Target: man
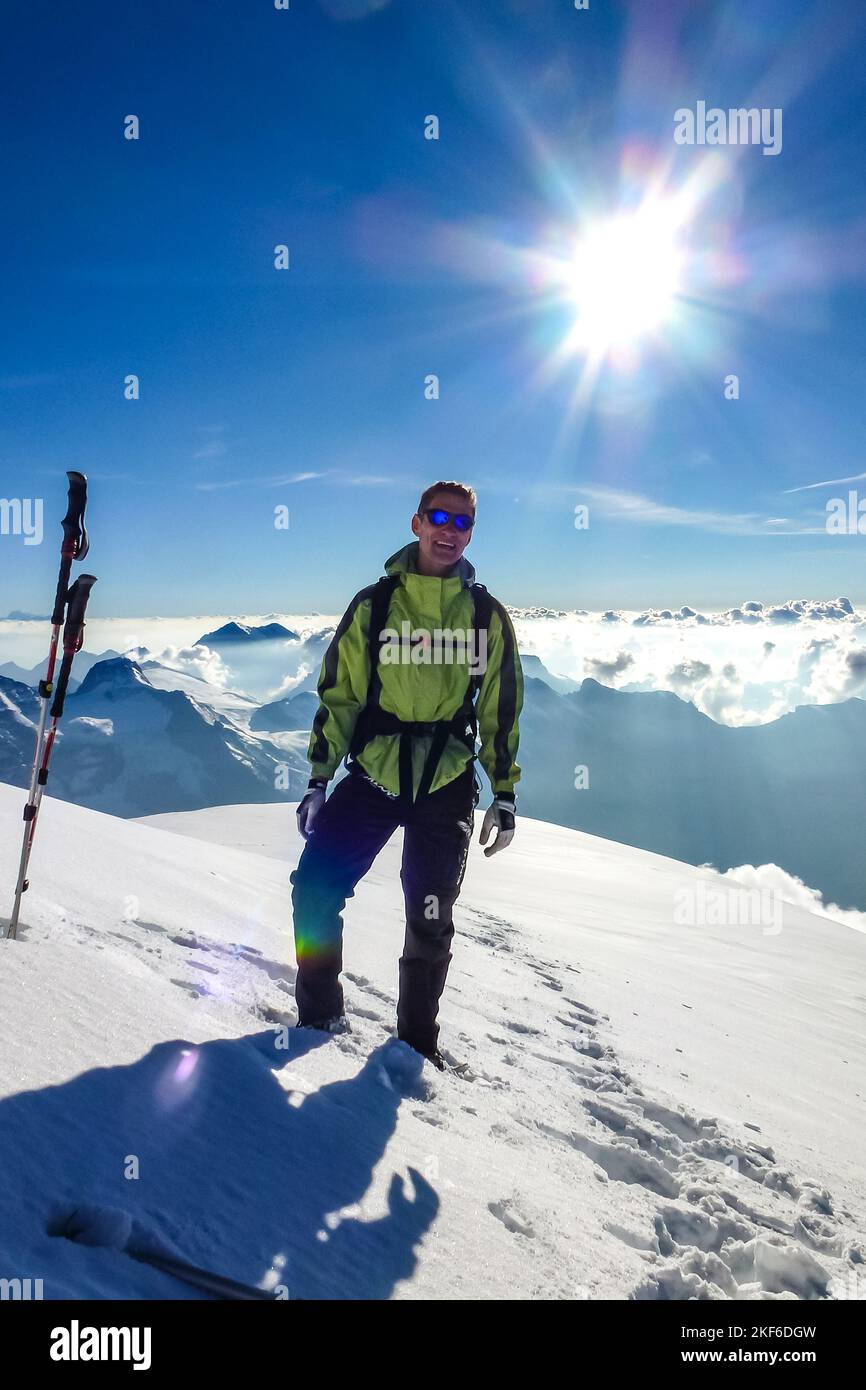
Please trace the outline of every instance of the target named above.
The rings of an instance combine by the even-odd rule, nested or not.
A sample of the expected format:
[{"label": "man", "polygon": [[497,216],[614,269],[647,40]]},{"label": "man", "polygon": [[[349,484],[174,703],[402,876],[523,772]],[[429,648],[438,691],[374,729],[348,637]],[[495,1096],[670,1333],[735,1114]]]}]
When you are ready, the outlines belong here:
[{"label": "man", "polygon": [[[386,561],[386,577],[355,595],[324,656],[318,687],[320,702],[307,751],[313,774],[296,816],[306,846],[291,879],[298,972],[296,986],[299,1026],[347,1032],[339,974],[342,967],[342,913],[347,899],[399,824],[405,828],[401,876],[406,904],[406,934],[399,967],[398,1036],[441,1069],[446,1065],[437,1045],[439,1003],[451,958],[452,910],[461,888],[480,788],[474,769],[476,728],[481,741],[480,758],[495,794],[479,835],[482,844],[497,830],[487,856],[507,846],[513,837],[519,717],[523,701],[523,679],[513,627],[504,607],[474,581],[475,569],[463,556],[475,526],[476,494],[468,485],[440,481],[425,491],[410,526],[416,538]],[[326,800],[325,789],[345,755],[349,773]]]}]

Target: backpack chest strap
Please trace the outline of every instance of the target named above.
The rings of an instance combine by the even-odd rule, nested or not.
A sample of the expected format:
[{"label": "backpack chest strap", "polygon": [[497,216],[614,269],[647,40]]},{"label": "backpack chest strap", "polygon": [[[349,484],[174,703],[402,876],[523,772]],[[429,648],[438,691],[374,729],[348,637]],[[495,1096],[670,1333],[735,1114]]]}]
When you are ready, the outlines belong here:
[{"label": "backpack chest strap", "polygon": [[[407,721],[382,708],[380,703],[381,685],[379,666],[382,632],[386,628],[391,597],[399,581],[399,575],[390,575],[380,580],[374,590],[371,605],[369,636],[370,674],[367,701],[357,720],[348,755],[349,760],[354,760],[370,740],[378,735],[399,736],[400,798],[408,808],[412,803],[412,738],[430,737],[432,742],[421,776],[416,800],[420,802],[427,795],[449,736],[462,740],[474,758],[478,723],[473,698],[480,688],[482,676],[472,676],[462,706],[450,719],[435,721]],[[475,630],[488,630],[491,611],[490,596],[483,585],[475,584],[469,589],[473,600]]]}]

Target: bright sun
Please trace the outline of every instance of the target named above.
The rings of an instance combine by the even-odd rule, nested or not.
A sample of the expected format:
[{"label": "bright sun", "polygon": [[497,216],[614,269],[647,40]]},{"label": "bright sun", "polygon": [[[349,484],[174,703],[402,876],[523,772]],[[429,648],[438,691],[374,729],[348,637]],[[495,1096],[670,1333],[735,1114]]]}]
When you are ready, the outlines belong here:
[{"label": "bright sun", "polygon": [[568,343],[569,349],[603,353],[611,348],[626,347],[660,328],[672,317],[681,283],[683,256],[678,243],[678,225],[671,211],[656,206],[642,209],[591,225],[580,239],[566,274],[566,293],[576,306],[577,315]]}]

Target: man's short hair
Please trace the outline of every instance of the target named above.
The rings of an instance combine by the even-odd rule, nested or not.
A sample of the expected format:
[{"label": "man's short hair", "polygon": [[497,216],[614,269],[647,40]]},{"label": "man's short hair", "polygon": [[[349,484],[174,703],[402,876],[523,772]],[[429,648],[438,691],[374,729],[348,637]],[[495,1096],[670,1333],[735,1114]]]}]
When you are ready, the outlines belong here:
[{"label": "man's short hair", "polygon": [[417,510],[418,515],[423,514],[424,510],[429,507],[431,500],[437,493],[445,491],[457,494],[464,498],[471,507],[474,514],[477,506],[477,499],[475,491],[471,486],[455,481],[439,481],[426,489],[422,495]]}]

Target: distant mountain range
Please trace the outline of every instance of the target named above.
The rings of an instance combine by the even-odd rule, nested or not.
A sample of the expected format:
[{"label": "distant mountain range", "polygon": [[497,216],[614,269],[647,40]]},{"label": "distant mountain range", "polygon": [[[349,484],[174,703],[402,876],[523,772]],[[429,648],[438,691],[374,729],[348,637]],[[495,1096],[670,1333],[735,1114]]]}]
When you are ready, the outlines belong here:
[{"label": "distant mountain range", "polygon": [[[35,688],[45,675],[47,660],[43,659],[40,664],[32,668],[21,668],[11,661],[0,665],[0,676]],[[116,659],[120,654],[110,649],[97,655],[83,650],[76,655],[74,669],[76,674],[70,678],[69,685],[70,692],[76,691],[85,674],[95,665],[104,660]]]},{"label": "distant mountain range", "polygon": [[252,731],[282,731],[303,730],[310,731],[319,703],[318,694],[313,690],[304,690],[287,698],[261,706],[252,716],[249,726]]},{"label": "distant mountain range", "polygon": [[[854,699],[831,705],[803,706],[769,724],[737,728],[720,725],[671,692],[620,692],[591,679],[561,693],[553,686],[574,684],[547,672],[537,657],[523,656],[526,694],[518,759],[524,774],[518,786],[518,811],[526,816],[578,829],[697,865],[708,863],[722,870],[744,864],[775,863],[841,906],[866,909],[866,857],[862,849],[866,802],[866,701]],[[129,817],[224,804],[300,799],[310,773],[305,754],[318,700],[315,690],[321,656],[330,634],[315,634],[303,661],[306,674],[285,698],[264,704],[159,664],[116,657],[94,663],[68,704],[50,788],[56,796]],[[26,785],[39,702],[31,684],[0,675],[0,780]],[[288,769],[286,789],[274,786],[278,765]]]},{"label": "distant mountain range", "polygon": [[39,717],[39,699],[34,689],[29,685],[0,676],[0,780],[22,787],[28,786],[30,771],[34,750],[35,727]]},{"label": "distant mountain range", "polygon": [[[302,795],[310,772],[301,754],[249,733],[242,724],[180,690],[156,688],[136,662],[119,658],[94,665],[66,706],[61,737],[52,765],[50,794],[94,809],[130,817],[230,803],[295,801]],[[30,687],[0,677],[0,780],[25,786],[33,751],[33,724],[38,717],[38,698]],[[285,768],[285,786],[277,785],[279,768]]]},{"label": "distant mountain range", "polygon": [[271,623],[255,627],[251,627],[232,621],[213,632],[204,634],[195,645],[214,646],[241,643],[298,640],[299,634],[277,623]]},{"label": "distant mountain range", "polygon": [[573,691],[579,690],[581,682],[570,678],[553,674],[545,667],[537,655],[520,652],[520,659],[521,665],[525,680],[530,677],[541,680],[557,693],[563,694]]},{"label": "distant mountain range", "polygon": [[[709,863],[722,870],[744,864],[776,863],[843,907],[866,908],[866,857],[862,848],[866,803],[866,702],[857,698],[830,705],[802,706],[770,724],[735,728],[718,724],[687,702],[668,692],[620,692],[587,678],[577,692],[558,697],[543,681],[528,678],[518,760],[524,773],[517,789],[519,812],[697,864]],[[586,767],[587,789],[575,789],[576,768]]]}]

